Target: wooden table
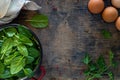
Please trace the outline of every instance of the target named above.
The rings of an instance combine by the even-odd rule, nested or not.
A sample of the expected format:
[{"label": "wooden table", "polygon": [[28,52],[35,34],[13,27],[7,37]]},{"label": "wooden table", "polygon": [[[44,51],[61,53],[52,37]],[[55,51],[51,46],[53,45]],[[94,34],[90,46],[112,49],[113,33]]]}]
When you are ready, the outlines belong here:
[{"label": "wooden table", "polygon": [[[42,29],[36,29],[29,26],[29,28],[33,30],[39,38],[41,42],[43,50],[43,64],[41,65],[45,66],[47,72],[43,80],[85,80],[85,77],[83,73],[85,66],[82,62],[83,56],[84,58],[85,53],[88,53],[96,59],[97,58],[99,54],[103,54],[107,61],[108,59],[108,52],[111,48],[115,54],[117,60],[119,61],[120,59],[120,44],[119,46],[120,40],[120,32],[117,31],[114,25],[114,23],[105,23],[102,19],[100,14],[96,15],[91,14],[88,10],[87,8],[87,4],[89,0],[35,0],[39,3],[38,4],[42,6],[42,9],[38,12],[48,15],[49,19],[49,24],[48,28]],[[112,38],[110,39],[105,39],[101,33],[101,32],[104,28],[112,33]],[[120,70],[115,68],[114,73],[115,71],[115,76],[120,76]],[[25,22],[20,18],[18,22],[21,23],[26,24],[26,22]],[[105,0],[106,6],[110,5],[109,0]],[[27,12],[28,16],[34,14]],[[118,77],[115,77],[115,80],[120,80]],[[100,80],[109,80],[104,78]],[[23,12],[21,12],[21,14],[26,14]]]}]

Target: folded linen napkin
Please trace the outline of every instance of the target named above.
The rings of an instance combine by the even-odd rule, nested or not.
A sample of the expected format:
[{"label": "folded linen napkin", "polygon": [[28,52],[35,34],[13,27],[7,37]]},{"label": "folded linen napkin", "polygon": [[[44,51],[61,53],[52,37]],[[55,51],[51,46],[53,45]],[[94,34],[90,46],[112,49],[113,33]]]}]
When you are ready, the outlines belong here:
[{"label": "folded linen napkin", "polygon": [[39,10],[41,7],[34,2],[29,0],[0,0],[0,25],[10,23],[13,19],[17,17],[21,9],[24,7],[24,9],[29,10]]}]

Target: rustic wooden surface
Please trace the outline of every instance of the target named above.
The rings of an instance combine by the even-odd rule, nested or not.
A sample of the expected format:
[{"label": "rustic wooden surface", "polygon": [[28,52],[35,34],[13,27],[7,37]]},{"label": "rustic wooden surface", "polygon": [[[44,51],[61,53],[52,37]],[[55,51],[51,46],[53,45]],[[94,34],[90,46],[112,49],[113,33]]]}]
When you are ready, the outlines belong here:
[{"label": "rustic wooden surface", "polygon": [[[43,80],[85,80],[85,76],[83,75],[83,71],[85,67],[85,66],[82,62],[83,56],[84,58],[85,53],[89,53],[91,55],[96,59],[99,54],[103,54],[107,61],[108,53],[108,52],[111,48],[114,51],[116,58],[119,62],[120,58],[120,32],[115,29],[114,23],[105,23],[102,19],[100,14],[96,15],[91,14],[88,10],[87,8],[87,4],[89,0],[36,0],[37,3],[42,6],[42,9],[38,12],[48,15],[49,19],[49,24],[48,28],[42,29],[37,29],[30,27],[36,34],[39,38],[41,42],[43,49],[43,64],[41,65],[45,66],[47,72]],[[112,33],[112,38],[110,39],[104,39],[104,38],[101,34],[101,32],[104,28]],[[114,70],[115,76],[115,80],[120,80],[120,78],[117,77],[120,76],[120,72],[119,68]],[[105,2],[106,6],[107,6],[111,5],[109,1],[111,0],[105,0]],[[25,13],[29,16],[30,14],[32,15],[34,14],[29,13]],[[20,23],[24,23],[25,22],[21,19]],[[100,79],[103,80],[110,80],[107,78],[103,78],[105,79]],[[25,14],[24,11],[20,14]]]}]

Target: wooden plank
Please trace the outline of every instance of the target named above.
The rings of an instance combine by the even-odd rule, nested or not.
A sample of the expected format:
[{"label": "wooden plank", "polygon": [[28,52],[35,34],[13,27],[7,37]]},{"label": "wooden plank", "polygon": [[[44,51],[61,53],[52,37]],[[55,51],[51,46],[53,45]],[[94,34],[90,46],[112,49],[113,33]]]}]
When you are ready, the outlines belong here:
[{"label": "wooden plank", "polygon": [[[120,49],[119,51],[120,45],[119,47],[120,39],[120,32],[117,31],[114,25],[114,23],[105,23],[102,19],[100,14],[96,15],[91,14],[88,10],[87,8],[87,4],[89,0],[43,0],[41,4],[41,0],[37,0],[38,4],[40,4],[43,8],[39,11],[42,13],[48,15],[49,19],[49,27],[44,29],[38,29],[32,28],[29,24],[29,28],[33,30],[39,38],[41,42],[43,49],[43,55],[44,53],[43,59],[43,63],[42,65],[46,67],[47,73],[43,80],[85,80],[85,76],[83,75],[83,71],[85,67],[85,66],[82,62],[83,56],[84,58],[85,53],[89,53],[91,55],[96,59],[98,55],[103,54],[105,57],[107,62],[108,58],[108,52],[111,48],[114,52],[117,60],[119,61],[120,57]],[[104,28],[112,33],[112,38],[110,39],[104,39],[104,38],[101,34],[101,32]],[[119,68],[115,70],[114,69],[115,76],[120,76],[119,71],[120,73],[120,69]],[[110,0],[107,0],[106,2],[105,0],[106,6],[110,5]],[[25,15],[33,15],[34,13],[29,12]],[[26,24],[26,22],[17,21],[23,24]],[[119,80],[119,77],[115,77],[117,78],[114,80]],[[100,79],[103,80],[108,80],[108,78],[104,78],[106,79]]]}]

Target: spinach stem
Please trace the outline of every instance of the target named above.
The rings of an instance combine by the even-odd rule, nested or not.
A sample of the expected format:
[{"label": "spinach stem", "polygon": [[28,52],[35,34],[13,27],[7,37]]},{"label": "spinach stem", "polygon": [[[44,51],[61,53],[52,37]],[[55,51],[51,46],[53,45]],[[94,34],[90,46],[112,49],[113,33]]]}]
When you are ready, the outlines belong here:
[{"label": "spinach stem", "polygon": [[5,54],[4,52],[2,56],[1,55],[1,60],[2,60]]},{"label": "spinach stem", "polygon": [[30,20],[26,20],[24,21],[35,22],[44,22],[46,21],[42,21]]}]

